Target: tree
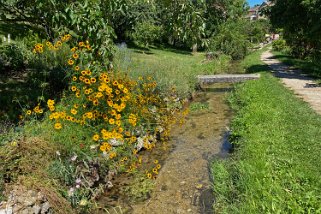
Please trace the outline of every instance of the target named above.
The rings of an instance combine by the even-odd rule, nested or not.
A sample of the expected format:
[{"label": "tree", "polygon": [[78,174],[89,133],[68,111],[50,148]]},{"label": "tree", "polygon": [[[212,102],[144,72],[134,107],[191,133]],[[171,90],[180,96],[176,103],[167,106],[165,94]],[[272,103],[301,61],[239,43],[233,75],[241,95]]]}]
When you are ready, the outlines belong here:
[{"label": "tree", "polygon": [[320,58],[321,42],[320,34],[321,32],[321,24],[320,20],[321,14],[321,0],[274,0],[275,5],[270,9],[269,14],[271,21],[272,25],[276,28],[284,28],[284,38],[290,46],[294,55],[298,57],[305,58],[303,57],[311,56],[316,59],[316,58]]}]

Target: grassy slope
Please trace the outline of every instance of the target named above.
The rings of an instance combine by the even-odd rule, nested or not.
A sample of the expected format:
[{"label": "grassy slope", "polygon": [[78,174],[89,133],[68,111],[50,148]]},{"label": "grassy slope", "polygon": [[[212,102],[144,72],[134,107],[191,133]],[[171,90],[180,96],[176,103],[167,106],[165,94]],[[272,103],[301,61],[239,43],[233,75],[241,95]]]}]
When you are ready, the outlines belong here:
[{"label": "grassy slope", "polygon": [[[237,86],[235,91],[230,98],[232,106],[237,112],[231,126],[233,133],[231,137],[237,148],[231,159],[214,162],[212,166],[216,199],[215,210],[219,213],[320,213],[321,185],[320,179],[321,173],[320,165],[321,161],[320,153],[321,131],[321,117],[312,111],[307,104],[297,98],[276,79],[269,74],[264,74],[260,80],[248,82]],[[255,62],[259,62],[258,56],[252,55],[250,61],[254,62],[249,68],[257,67]],[[267,70],[262,67],[262,71]]]},{"label": "grassy slope", "polygon": [[221,73],[227,70],[230,60],[228,56],[220,56],[219,58],[212,61],[206,61],[204,52],[193,55],[189,52],[168,49],[164,50],[154,49],[144,53],[136,49],[121,49],[118,53],[116,59],[116,64],[119,64],[122,70],[130,70],[131,75],[135,77],[148,75],[154,77],[163,91],[175,86],[179,94],[183,97],[185,97],[194,90],[197,75],[204,74],[212,74]]}]

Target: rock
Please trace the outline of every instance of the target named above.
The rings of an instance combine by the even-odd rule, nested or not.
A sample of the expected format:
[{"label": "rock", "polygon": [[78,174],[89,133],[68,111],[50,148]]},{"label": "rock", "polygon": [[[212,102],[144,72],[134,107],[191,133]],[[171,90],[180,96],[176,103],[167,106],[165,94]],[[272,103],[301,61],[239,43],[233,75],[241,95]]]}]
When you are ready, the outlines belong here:
[{"label": "rock", "polygon": [[33,208],[33,213],[36,214],[40,214],[41,210],[41,207],[38,205],[34,205]]},{"label": "rock", "polygon": [[30,207],[27,208],[21,211],[21,214],[33,214],[33,209]]},{"label": "rock", "polygon": [[23,201],[23,205],[27,207],[30,206],[31,206],[35,204],[37,200],[37,197],[29,197],[27,198],[23,198],[26,200]]},{"label": "rock", "polygon": [[17,213],[21,211],[23,209],[23,205],[21,204],[17,204],[13,206],[13,213]]},{"label": "rock", "polygon": [[41,210],[41,214],[44,214],[48,212],[50,208],[50,206],[49,202],[45,202],[42,206]]},{"label": "rock", "polygon": [[12,207],[7,207],[9,208],[1,209],[0,207],[0,214],[13,214],[13,210]]}]

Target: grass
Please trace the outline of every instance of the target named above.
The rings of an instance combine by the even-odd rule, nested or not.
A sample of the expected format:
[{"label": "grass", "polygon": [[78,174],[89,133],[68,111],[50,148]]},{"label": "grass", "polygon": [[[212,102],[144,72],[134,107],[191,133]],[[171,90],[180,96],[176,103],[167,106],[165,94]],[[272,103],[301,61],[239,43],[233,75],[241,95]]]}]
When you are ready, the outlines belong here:
[{"label": "grass", "polygon": [[146,52],[136,49],[128,49],[120,48],[118,51],[115,64],[122,70],[129,70],[131,75],[135,78],[139,76],[153,76],[158,83],[162,91],[166,91],[174,86],[181,97],[188,97],[195,89],[197,78],[196,80],[197,75],[206,74],[214,74],[223,73],[227,71],[230,65],[230,57],[223,55],[211,61],[207,61],[204,52],[200,52],[193,55],[189,52],[170,49],[151,49],[150,51]]},{"label": "grass", "polygon": [[241,61],[239,66],[247,73],[255,73],[268,70],[268,66],[260,59],[262,53],[268,50],[269,46],[265,46],[265,47],[259,50],[253,52],[246,56],[244,60]]},{"label": "grass", "polygon": [[263,74],[260,80],[247,82],[239,85],[230,97],[230,102],[236,113],[231,125],[232,133],[230,138],[236,149],[230,160],[215,161],[212,166],[216,199],[215,209],[216,213],[321,213],[321,207],[320,203],[321,197],[321,169],[319,165],[321,161],[320,153],[321,131],[321,117],[314,112],[306,103],[297,98],[276,79],[269,74]]},{"label": "grass", "polygon": [[285,64],[292,66],[301,70],[305,73],[306,73],[316,78],[321,79],[321,66],[320,62],[315,62],[307,60],[297,59],[289,55],[279,51],[275,51],[271,52],[275,55],[275,59],[276,58]]}]

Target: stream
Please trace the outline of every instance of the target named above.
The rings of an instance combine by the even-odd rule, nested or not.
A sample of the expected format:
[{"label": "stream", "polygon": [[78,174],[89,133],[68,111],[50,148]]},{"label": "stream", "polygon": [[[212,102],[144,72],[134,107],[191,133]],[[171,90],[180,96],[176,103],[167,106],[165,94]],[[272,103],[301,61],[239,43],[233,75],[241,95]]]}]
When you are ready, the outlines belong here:
[{"label": "stream", "polygon": [[114,206],[118,206],[119,210],[114,209],[107,212],[111,213],[150,214],[181,214],[188,213],[195,214],[199,213],[204,214],[208,214],[213,213],[212,207],[214,200],[210,171],[210,164],[213,158],[217,157],[223,158],[227,156],[230,146],[227,140],[228,127],[231,116],[231,112],[225,100],[225,96],[231,89],[231,85],[227,84],[216,84],[197,93],[194,100],[190,105],[199,104],[207,107],[203,109],[192,109],[186,120],[185,124],[175,127],[172,132],[172,139],[169,146],[169,150],[163,154],[158,154],[158,158],[162,163],[162,167],[156,180],[153,190],[146,201],[133,203],[127,200],[125,196],[118,197],[114,200],[104,201],[106,203],[114,202]]}]

